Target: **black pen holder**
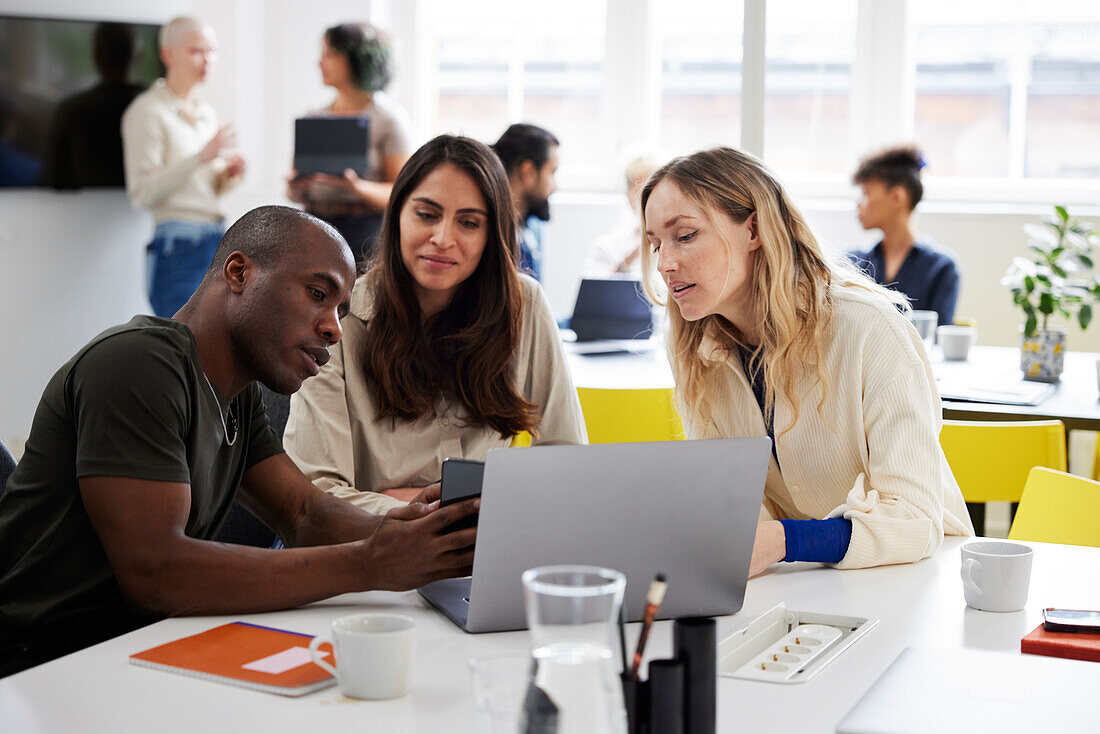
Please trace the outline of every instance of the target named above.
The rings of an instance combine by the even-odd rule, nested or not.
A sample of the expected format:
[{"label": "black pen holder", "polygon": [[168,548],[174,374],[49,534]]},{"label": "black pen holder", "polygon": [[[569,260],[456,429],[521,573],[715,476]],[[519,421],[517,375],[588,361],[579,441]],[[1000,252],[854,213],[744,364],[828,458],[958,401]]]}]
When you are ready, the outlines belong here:
[{"label": "black pen holder", "polygon": [[619,675],[623,689],[624,707],[627,715],[628,727],[628,734],[648,734],[648,681],[644,681],[633,678],[628,671]]},{"label": "black pen holder", "polygon": [[673,658],[650,661],[647,680],[635,679],[626,671],[620,676],[629,734],[714,734],[716,729],[717,648],[715,619],[706,617],[673,619]]},{"label": "black pen holder", "polygon": [[684,668],[681,661],[673,659],[653,660],[648,666],[649,679],[643,681],[634,679],[627,674],[621,676],[629,734],[684,734]]},{"label": "black pen holder", "polygon": [[708,617],[677,618],[673,622],[673,655],[683,663],[684,683],[684,734],[714,734],[716,730],[717,639],[715,619]]}]

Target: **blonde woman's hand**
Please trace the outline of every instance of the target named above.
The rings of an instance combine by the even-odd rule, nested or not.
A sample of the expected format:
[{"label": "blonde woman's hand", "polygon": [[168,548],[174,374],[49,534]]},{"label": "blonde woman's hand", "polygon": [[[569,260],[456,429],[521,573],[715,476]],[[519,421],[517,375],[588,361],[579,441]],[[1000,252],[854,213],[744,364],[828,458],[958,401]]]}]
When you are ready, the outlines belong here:
[{"label": "blonde woman's hand", "polygon": [[785,531],[781,522],[772,520],[773,521],[759,521],[750,566],[749,579],[757,576],[764,572],[772,565],[783,560],[786,555]]}]

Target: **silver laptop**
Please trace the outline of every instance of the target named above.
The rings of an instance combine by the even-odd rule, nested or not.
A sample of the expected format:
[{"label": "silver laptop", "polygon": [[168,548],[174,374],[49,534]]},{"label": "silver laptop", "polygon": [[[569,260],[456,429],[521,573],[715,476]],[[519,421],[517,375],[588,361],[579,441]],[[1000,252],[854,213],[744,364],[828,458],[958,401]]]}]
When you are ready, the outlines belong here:
[{"label": "silver laptop", "polygon": [[472,578],[442,580],[421,588],[420,593],[469,633],[525,629],[526,625],[521,573],[534,566],[585,563],[623,571],[627,580],[625,607],[629,621],[641,620],[647,588],[657,572],[667,575],[669,587],[658,618],[694,615],[716,616],[737,613],[742,605],[771,447],[768,437],[580,446],[557,446],[491,450],[486,460]]},{"label": "silver laptop", "polygon": [[1100,721],[1094,701],[1100,688],[1100,664],[1012,653],[999,653],[966,649],[944,650],[921,647],[906,647],[837,727],[837,734],[1033,734],[1040,731],[1067,734],[1100,732]]}]

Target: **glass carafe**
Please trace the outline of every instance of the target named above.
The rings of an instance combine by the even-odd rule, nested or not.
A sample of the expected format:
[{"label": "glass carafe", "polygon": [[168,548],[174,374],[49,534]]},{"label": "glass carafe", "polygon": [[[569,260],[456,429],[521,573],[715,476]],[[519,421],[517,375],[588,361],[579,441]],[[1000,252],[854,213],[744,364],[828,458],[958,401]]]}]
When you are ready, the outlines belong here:
[{"label": "glass carafe", "polygon": [[535,667],[535,682],[557,707],[557,734],[626,734],[627,722],[617,664],[613,658],[615,625],[624,594],[625,578],[619,571],[589,566],[550,566],[531,569],[523,574],[527,619],[532,639]]}]

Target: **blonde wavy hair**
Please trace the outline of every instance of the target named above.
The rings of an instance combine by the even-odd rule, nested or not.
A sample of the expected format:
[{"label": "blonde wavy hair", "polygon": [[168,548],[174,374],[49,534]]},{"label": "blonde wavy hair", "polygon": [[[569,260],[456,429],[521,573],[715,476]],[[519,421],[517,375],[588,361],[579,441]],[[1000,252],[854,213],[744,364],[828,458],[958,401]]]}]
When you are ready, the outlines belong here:
[{"label": "blonde wavy hair", "polygon": [[736,354],[738,347],[754,347],[751,363],[764,371],[766,419],[770,424],[777,391],[794,407],[794,418],[780,433],[788,431],[798,419],[801,400],[794,387],[809,369],[823,388],[816,410],[821,414],[831,387],[831,380],[823,370],[822,359],[837,288],[858,288],[878,295],[907,309],[906,297],[875,284],[846,260],[827,258],[812,230],[773,174],[757,158],[736,149],[720,147],[672,160],[653,173],[641,192],[642,231],[646,232],[645,209],[652,191],[665,179],[673,183],[712,219],[724,215],[740,225],[756,212],[759,247],[753,256],[750,298],[759,323],[760,343],[752,346],[736,326],[716,313],[691,322],[683,319],[676,304],[663,298],[664,287],[656,270],[656,255],[643,237],[641,255],[646,293],[653,302],[667,307],[669,355],[676,381],[677,401],[694,437],[711,437],[719,434],[710,403],[723,381],[722,363],[710,363],[699,357],[699,346],[707,333],[716,340],[726,357]]}]

